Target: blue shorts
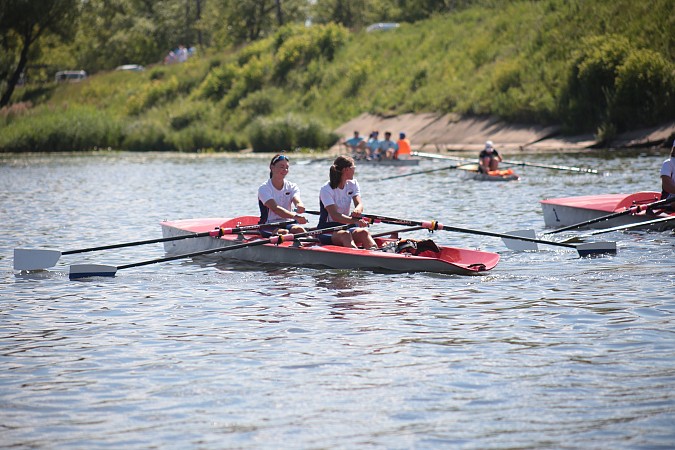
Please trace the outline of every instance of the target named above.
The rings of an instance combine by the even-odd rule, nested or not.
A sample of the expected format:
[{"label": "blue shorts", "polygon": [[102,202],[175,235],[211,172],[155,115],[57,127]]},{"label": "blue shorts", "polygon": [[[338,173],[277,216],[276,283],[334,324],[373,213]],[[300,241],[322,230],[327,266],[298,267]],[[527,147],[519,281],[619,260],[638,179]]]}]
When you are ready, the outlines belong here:
[{"label": "blue shorts", "polygon": [[296,225],[295,223],[291,223],[284,226],[263,226],[259,229],[259,233],[260,233],[262,237],[267,238],[272,236],[276,234],[275,231],[281,229],[285,229],[290,231],[291,228]]},{"label": "blue shorts", "polygon": [[[329,245],[333,244],[332,240],[333,232],[328,232],[330,233],[321,234],[317,236],[319,242],[323,245]],[[317,229],[330,228],[340,226],[345,224],[337,222],[326,222],[326,223],[318,225]],[[350,232],[359,227],[355,224],[346,229],[346,231]]]}]

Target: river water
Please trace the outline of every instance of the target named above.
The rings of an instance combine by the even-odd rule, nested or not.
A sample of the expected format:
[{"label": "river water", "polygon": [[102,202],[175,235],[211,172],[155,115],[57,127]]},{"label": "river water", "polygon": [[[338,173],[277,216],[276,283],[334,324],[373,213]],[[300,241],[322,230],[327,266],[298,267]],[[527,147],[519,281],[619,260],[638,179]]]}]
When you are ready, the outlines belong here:
[{"label": "river water", "polygon": [[[486,275],[470,277],[430,274],[376,274],[371,272],[243,265],[211,259],[175,261],[119,271],[116,277],[69,281],[67,265],[82,261],[117,265],[163,257],[162,244],[65,256],[48,272],[19,273],[12,270],[13,248],[38,247],[65,250],[160,237],[160,220],[257,214],[256,187],[267,178],[267,159],[196,155],[106,153],[0,157],[0,356],[0,440],[3,448],[402,448],[608,448],[671,448],[675,447],[675,238],[672,232],[616,232],[595,237],[618,243],[618,255],[580,260],[574,251],[552,247],[535,252],[513,252],[495,238],[436,231],[436,243],[500,252],[500,264]],[[417,168],[356,167],[368,213],[420,220],[436,219],[456,226],[500,232],[524,227],[544,231],[539,199],[562,196],[659,190],[658,171],[665,152],[599,153],[592,155],[530,155],[514,158],[536,163],[588,166],[601,170],[600,176],[518,166],[521,182],[483,183],[465,179],[459,171],[440,171],[382,182],[378,178],[453,164],[426,160]],[[329,163],[292,157],[290,179],[300,184],[307,208],[318,209],[318,189],[327,179]],[[409,237],[428,237],[420,230]],[[389,229],[377,223],[372,231]]]}]

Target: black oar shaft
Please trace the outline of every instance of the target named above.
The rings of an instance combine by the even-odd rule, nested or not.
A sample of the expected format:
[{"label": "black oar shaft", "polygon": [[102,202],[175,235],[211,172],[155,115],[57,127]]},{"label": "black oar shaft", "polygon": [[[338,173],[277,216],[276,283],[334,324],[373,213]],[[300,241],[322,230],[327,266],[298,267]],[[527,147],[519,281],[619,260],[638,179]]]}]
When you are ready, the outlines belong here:
[{"label": "black oar shaft", "polygon": [[272,242],[272,238],[258,240],[242,243],[219,248],[205,250],[188,254],[179,255],[161,258],[118,266],[117,269],[120,270],[128,268],[137,267],[158,263],[199,256],[230,250],[235,250],[240,248],[251,247],[266,244]]},{"label": "black oar shaft", "polygon": [[209,254],[250,247],[273,243],[290,241],[299,237],[312,236],[341,230],[353,225],[349,224],[323,229],[316,229],[300,233],[294,234],[277,235],[270,238],[262,239],[211,249],[185,254],[171,256],[145,261],[117,266],[117,270],[148,265],[182,259],[195,257]]},{"label": "black oar shaft", "polygon": [[62,255],[66,255],[104,250],[134,246],[178,240],[190,238],[206,237],[210,235],[211,232],[206,232],[200,233],[186,235],[182,235],[168,238],[158,238],[154,239],[131,242],[94,247],[67,251],[62,252]]},{"label": "black oar shaft", "polygon": [[408,220],[376,215],[370,215],[364,214],[363,216],[373,220],[391,224],[415,226],[421,226],[428,229],[433,230],[437,229],[440,230],[450,231],[494,237],[519,240],[550,245],[577,249],[575,245],[555,242],[525,237],[486,231],[469,229],[443,225],[437,222],[425,222]]},{"label": "black oar shaft", "polygon": [[411,176],[421,174],[429,173],[438,171],[447,170],[457,169],[459,167],[455,165],[452,166],[449,166],[441,168],[432,169],[428,170],[412,172],[411,173],[393,176],[382,178],[378,181],[383,181],[393,179]]},{"label": "black oar shaft", "polygon": [[576,246],[572,244],[568,244],[557,242],[519,236],[485,231],[441,225],[439,225],[439,229],[477,235],[496,237],[506,239],[514,239],[523,241],[570,248],[576,249]]},{"label": "black oar shaft", "polygon": [[606,229],[596,230],[585,234],[578,237],[584,237],[607,233],[635,228],[648,226],[675,220],[675,216],[670,216],[666,217],[662,217],[657,219],[618,226]]},{"label": "black oar shaft", "polygon": [[81,253],[103,250],[158,243],[194,238],[207,237],[211,236],[218,237],[225,233],[230,234],[259,229],[262,227],[277,227],[296,222],[290,220],[258,225],[243,226],[232,228],[215,228],[211,231],[198,233],[194,233],[164,238],[159,238],[123,243],[113,244],[102,246],[80,249],[65,251],[60,254],[65,255]]}]

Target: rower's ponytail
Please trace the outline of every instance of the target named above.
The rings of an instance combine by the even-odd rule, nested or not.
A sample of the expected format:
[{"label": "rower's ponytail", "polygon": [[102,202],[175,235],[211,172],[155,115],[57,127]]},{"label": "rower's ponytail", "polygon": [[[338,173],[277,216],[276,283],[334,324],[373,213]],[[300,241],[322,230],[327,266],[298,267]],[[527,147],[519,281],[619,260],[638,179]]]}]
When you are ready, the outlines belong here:
[{"label": "rower's ponytail", "polygon": [[329,183],[331,188],[334,189],[338,187],[341,181],[342,173],[344,169],[354,166],[354,161],[352,157],[346,156],[338,156],[335,160],[333,164],[330,168],[329,175]]}]

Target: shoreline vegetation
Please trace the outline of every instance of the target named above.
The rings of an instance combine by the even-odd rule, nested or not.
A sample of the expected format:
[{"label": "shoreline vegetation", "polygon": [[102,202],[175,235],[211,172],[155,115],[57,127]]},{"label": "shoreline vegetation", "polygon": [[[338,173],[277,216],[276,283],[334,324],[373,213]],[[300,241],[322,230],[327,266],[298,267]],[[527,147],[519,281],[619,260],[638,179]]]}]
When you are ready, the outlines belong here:
[{"label": "shoreline vegetation", "polygon": [[[145,65],[144,71],[88,70],[89,77],[76,83],[54,83],[50,74],[43,82],[28,83],[16,89],[10,104],[0,110],[0,153],[83,151],[108,148],[124,151],[150,151],[258,153],[290,152],[334,154],[340,150],[340,142],[357,130],[365,137],[373,130],[407,133],[415,151],[476,151],[489,139],[508,152],[589,151],[596,149],[670,146],[675,135],[675,43],[672,5],[668,0],[597,2],[557,0],[526,1],[516,0],[497,6],[491,1],[464,2],[464,7],[381,31],[351,30],[335,23],[288,24],[244,45],[202,48],[183,63]],[[59,54],[76,49],[64,47]]]}]

